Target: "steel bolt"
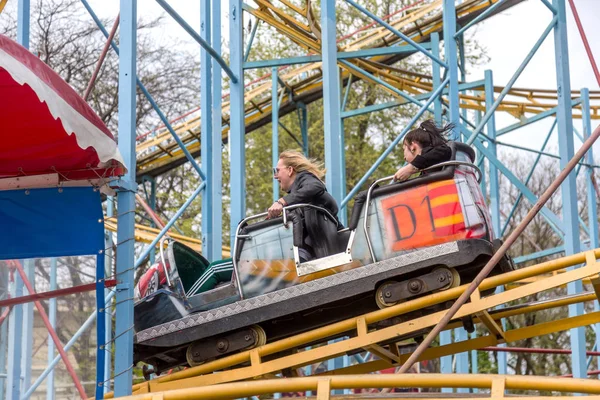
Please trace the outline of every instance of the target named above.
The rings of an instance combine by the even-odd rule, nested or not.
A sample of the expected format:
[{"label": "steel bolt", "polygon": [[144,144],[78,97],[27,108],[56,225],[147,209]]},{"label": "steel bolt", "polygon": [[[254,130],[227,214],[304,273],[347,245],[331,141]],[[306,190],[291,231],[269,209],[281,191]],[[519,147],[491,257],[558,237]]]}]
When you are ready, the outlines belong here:
[{"label": "steel bolt", "polygon": [[419,289],[419,285],[418,282],[414,281],[413,281],[411,282],[410,283],[410,289],[413,290],[417,290]]},{"label": "steel bolt", "polygon": [[226,343],[222,340],[220,340],[217,344],[217,348],[220,350],[224,350],[226,346]]},{"label": "steel bolt", "polygon": [[393,294],[389,291],[386,291],[384,294],[384,295],[386,298],[390,298],[392,295]]},{"label": "steel bolt", "polygon": [[246,341],[250,341],[251,340],[251,336],[249,335],[245,335],[245,339]]},{"label": "steel bolt", "polygon": [[438,278],[439,282],[444,282],[446,280],[446,276],[444,275],[440,275]]}]

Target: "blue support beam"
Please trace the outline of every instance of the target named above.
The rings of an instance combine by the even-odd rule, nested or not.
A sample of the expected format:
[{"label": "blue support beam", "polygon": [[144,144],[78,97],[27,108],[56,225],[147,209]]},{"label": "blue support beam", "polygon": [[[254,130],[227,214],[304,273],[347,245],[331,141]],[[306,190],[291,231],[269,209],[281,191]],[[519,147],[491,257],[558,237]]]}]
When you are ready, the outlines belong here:
[{"label": "blue support beam", "polygon": [[[6,322],[0,325],[0,375],[4,376],[4,378],[0,378],[0,398],[5,398],[6,378],[7,371],[6,367],[8,344],[8,323]],[[8,268],[0,268],[0,282],[7,286],[0,286],[1,293],[0,294],[0,299],[4,299],[8,297],[9,293],[8,282]],[[7,308],[0,308],[0,313],[4,313]]]},{"label": "blue support beam", "polygon": [[[588,205],[588,216],[590,244],[589,248],[594,249],[600,247],[599,238],[598,213],[597,204],[597,197],[592,179],[594,176],[594,168],[587,168],[587,177],[586,177]],[[591,119],[589,93],[589,89],[585,88],[581,90],[583,135],[585,140],[590,137],[592,131],[591,124]],[[600,324],[595,324],[595,349],[600,348]],[[586,155],[587,163],[594,165],[593,145]],[[598,301],[594,301],[594,311],[600,311],[600,306]],[[598,358],[598,365],[600,365],[600,358]]]},{"label": "blue support beam", "polygon": [[116,295],[115,360],[114,385],[115,397],[131,395],[132,391],[133,345],[133,305],[134,271],[131,267],[134,262],[134,238],[136,178],[136,65],[137,0],[120,0],[120,40],[121,52],[119,58],[119,148],[128,171],[121,179],[122,185],[118,192],[118,215],[116,280],[117,278]]},{"label": "blue support beam", "polygon": [[[490,208],[492,215],[492,222],[494,234],[498,237],[501,237],[501,225],[500,204],[499,177],[497,167],[490,162],[489,167],[490,199]],[[494,97],[493,76],[491,70],[485,70],[485,84],[486,108],[491,108],[494,102]],[[497,158],[497,147],[494,141],[496,138],[496,132],[495,117],[493,113],[486,124],[487,131],[487,135],[491,140],[488,145],[491,153]]]},{"label": "blue support beam", "polygon": [[[31,384],[33,341],[33,330],[34,308],[34,302],[28,302],[23,305],[23,336],[21,365],[22,375],[22,391],[27,391]],[[25,273],[35,292],[35,264],[33,259],[28,259],[23,262]],[[30,293],[25,287],[24,291],[28,294],[34,294]]]},{"label": "blue support beam", "polygon": [[[207,189],[209,183],[212,183],[212,190],[204,192],[204,196],[210,196],[212,204],[212,213],[210,214],[212,229],[211,248],[209,260],[217,260],[222,258],[222,156],[222,71],[220,61],[214,58],[212,60],[212,122],[211,154],[212,164],[212,170],[210,174],[207,173]],[[216,53],[221,57],[221,40],[222,36],[221,27],[221,1],[213,1],[211,10],[212,18],[212,25],[211,44]]]},{"label": "blue support beam", "polygon": [[341,111],[339,72],[337,64],[336,23],[336,15],[335,0],[322,0],[321,5],[322,49],[323,65],[322,63],[323,77],[324,130],[324,139],[326,174],[326,181],[327,189],[339,205],[342,201],[344,192],[340,178],[343,174],[342,167],[344,154],[342,146]]},{"label": "blue support beam", "polygon": [[[445,356],[441,357],[440,364],[440,372],[446,374],[452,374],[452,367],[453,355],[448,355],[450,356]],[[452,343],[452,330],[445,330],[440,333],[440,346],[448,345]],[[443,393],[452,393],[454,389],[450,388],[442,388],[441,391]]]},{"label": "blue support beam", "polygon": [[[23,326],[22,322],[23,318],[23,304],[13,306],[9,319],[8,358],[8,365],[6,391],[5,399],[10,400],[21,400],[21,367]],[[14,298],[22,296],[24,284],[19,274],[15,273],[15,278],[12,287],[11,296]]]},{"label": "blue support beam", "polygon": [[256,19],[255,22],[254,26],[252,28],[251,34],[247,44],[244,56],[243,63],[247,63],[252,46],[256,33],[257,30],[260,23],[260,20]]},{"label": "blue support beam", "polygon": [[302,146],[303,152],[306,157],[309,157],[309,150],[308,127],[308,117],[307,108],[306,104],[302,103],[297,104],[299,115],[299,122],[301,131],[302,141]]},{"label": "blue support beam", "polygon": [[[373,57],[385,55],[404,54],[411,54],[415,52],[415,47],[408,45],[394,45],[392,46],[337,53],[337,60],[343,60],[361,58]],[[321,55],[313,55],[294,57],[279,59],[273,59],[247,62],[247,53],[244,60],[244,70],[267,68],[277,66],[281,66],[303,64],[321,62],[322,59]],[[431,47],[431,43],[421,43],[420,46],[428,51]]]},{"label": "blue support beam", "polygon": [[[587,185],[588,209],[588,217],[590,244],[590,248],[593,249],[600,247],[599,238],[599,232],[597,208],[597,195],[593,184],[594,170],[591,166],[586,169],[587,175],[586,183]],[[590,137],[592,132],[591,123],[591,118],[589,94],[589,90],[585,88],[581,90],[582,108],[583,137],[585,141]],[[593,146],[586,155],[587,164],[594,165],[594,161]]]},{"label": "blue support beam", "polygon": [[[272,132],[272,147],[271,151],[272,155],[272,165],[274,169],[276,167],[279,159],[279,110],[278,87],[278,71],[277,67],[272,67]],[[276,202],[279,198],[279,182],[275,179],[273,179],[273,202]]]},{"label": "blue support beam", "polygon": [[245,125],[243,63],[243,39],[242,0],[229,0],[229,17],[230,65],[233,73],[241,78],[236,82],[231,82],[230,87],[230,193],[231,204],[230,208],[231,212],[230,225],[230,246],[234,248],[234,238],[238,223],[244,218],[246,213],[245,200],[246,195],[245,162]]},{"label": "blue support beam", "polygon": [[[105,337],[104,339],[106,355],[104,369],[105,384],[103,385],[104,395],[111,391],[111,380],[109,379],[111,375],[112,359],[111,345],[112,341],[112,333],[113,329],[112,325],[112,299],[109,299],[105,304],[107,310],[104,314],[105,322]],[[105,276],[111,278],[114,264],[113,235],[111,231],[105,230]],[[114,197],[110,196],[107,197],[106,210],[107,217],[114,217]],[[111,294],[111,290],[107,288],[104,292],[105,299]],[[49,357],[49,365],[54,358],[54,354],[51,360]]]},{"label": "blue support beam", "polygon": [[444,46],[446,62],[448,66],[449,92],[448,96],[449,110],[449,122],[454,123],[456,127],[449,135],[449,139],[455,141],[460,140],[461,136],[460,127],[458,74],[457,45],[454,36],[456,32],[456,12],[454,0],[444,0],[443,7]]},{"label": "blue support beam", "polygon": [[[503,175],[507,177],[508,180],[520,190],[531,204],[535,204],[537,200],[537,196],[528,188],[499,160],[477,139],[473,144],[479,152],[483,153],[490,163],[493,163]],[[540,211],[558,235],[562,235],[562,221],[550,210],[546,206]],[[468,129],[463,125],[462,127],[465,132],[469,133],[471,138],[473,137],[474,133],[468,132]]]},{"label": "blue support beam", "polygon": [[96,330],[96,336],[97,340],[96,349],[96,377],[95,396],[96,400],[100,400],[104,398],[104,390],[106,358],[111,356],[105,350],[106,320],[105,315],[110,313],[106,308],[106,304],[104,294],[105,284],[104,286],[105,276],[105,258],[103,248],[104,244],[103,240],[99,245],[98,253],[96,257],[96,275],[95,273],[96,283],[95,287],[97,319]]},{"label": "blue support beam", "polygon": [[[399,31],[389,24],[354,1],[352,0],[346,0],[346,1],[364,14],[368,16],[379,24],[383,26],[391,32],[411,45],[412,47],[437,63],[441,66],[448,68],[450,64],[447,59],[445,62],[435,56],[421,45]],[[448,28],[446,24],[447,20],[444,20],[444,29],[446,33]],[[452,30],[452,34],[454,34],[455,30],[456,29]],[[337,42],[333,41],[334,45]],[[455,26],[455,20],[454,22],[454,28]]]},{"label": "blue support beam", "polygon": [[[560,166],[563,170],[574,154],[572,115],[570,96],[571,92],[569,72],[569,65],[565,0],[553,0],[552,4],[557,9],[557,21],[554,31],[554,40],[558,102],[557,123],[560,160]],[[577,205],[577,198],[576,175],[574,171],[565,179],[561,187],[563,226],[565,237],[564,243],[566,256],[580,252],[579,220]],[[570,329],[570,336],[572,355],[572,369],[574,378],[587,378],[586,359],[586,344],[584,327]],[[583,289],[581,280],[567,284],[567,291],[569,295],[581,293]],[[569,305],[569,317],[583,315],[583,303]]]},{"label": "blue support beam", "polygon": [[[558,107],[553,108],[548,110],[541,113],[535,115],[529,118],[524,118],[520,120],[516,123],[508,126],[497,131],[497,137],[501,136],[511,132],[519,128],[523,127],[551,116],[555,115]],[[571,101],[571,107],[575,107],[581,103],[581,99],[575,99]]]},{"label": "blue support beam", "polygon": [[[436,63],[432,63],[432,90],[440,89],[444,90],[441,86],[441,69],[440,65]],[[443,125],[442,114],[443,108],[441,98],[439,96],[434,99],[434,116],[435,122],[439,125]],[[453,357],[452,355],[440,357],[440,373],[452,373],[452,363]],[[440,52],[439,33],[435,32],[431,34],[431,50],[434,56],[440,58]],[[449,345],[452,341],[452,330],[445,330],[440,333],[440,346]],[[447,393],[452,392],[452,388],[442,388],[442,392]]]},{"label": "blue support beam", "polygon": [[[192,166],[198,173],[202,180],[206,180],[206,176],[188,150],[185,144],[181,140],[172,127],[169,121],[160,109],[146,88],[136,76],[136,82],[143,94],[157,114],[161,121],[168,130]],[[89,4],[87,0],[80,0],[105,37],[108,38],[110,35]],[[111,47],[118,56],[120,53],[119,49],[113,39],[111,42]]]},{"label": "blue support beam", "polygon": [[[469,374],[469,352],[463,352],[455,354],[456,360],[456,373],[463,374]],[[461,327],[454,330],[455,340],[456,343],[466,341],[468,340],[468,334],[464,328]],[[469,393],[469,388],[457,388],[456,393]]]},{"label": "blue support beam", "polygon": [[242,76],[237,74],[229,67],[221,56],[219,51],[216,50],[197,33],[165,0],[156,0],[159,5],[187,32],[195,40],[201,45],[203,49],[209,53],[213,59],[217,61],[229,77],[233,83],[237,83],[240,76]]},{"label": "blue support beam", "polygon": [[[432,63],[432,90],[436,90],[440,86],[441,82],[441,72],[439,64],[435,63]],[[442,104],[440,98],[436,98],[434,102],[434,119],[437,125],[442,125]],[[440,57],[439,44],[439,33],[434,31],[431,35],[431,50],[433,55],[438,58]]]},{"label": "blue support beam", "polygon": [[454,34],[454,38],[462,37],[463,33],[471,27],[484,19],[489,15],[493,13],[496,9],[506,2],[506,0],[500,0],[484,11]]},{"label": "blue support beam", "polygon": [[[221,206],[222,190],[220,182],[222,169],[221,164],[221,111],[220,102],[221,82],[220,69],[218,63],[214,63],[210,53],[202,46],[201,50],[201,168],[206,175],[206,190],[202,197],[202,253],[208,260],[221,259]],[[220,11],[220,3],[209,0],[202,0],[200,10],[200,35],[206,43],[213,45],[213,49],[220,54],[220,17],[214,25],[212,13]],[[212,38],[215,32],[219,37]],[[217,105],[213,104],[217,97]]]},{"label": "blue support beam", "polygon": [[[407,104],[409,101],[421,107],[421,101],[426,100],[432,96],[433,92],[426,92],[413,97],[409,96],[402,92],[394,88],[390,85],[391,90],[408,99],[405,101],[400,101],[388,102],[342,112],[342,118],[344,119],[379,111]],[[484,80],[472,82],[459,85],[459,90],[477,89],[483,87]],[[447,95],[449,90],[443,86],[442,93],[443,95]],[[441,122],[441,115],[443,107],[442,103],[440,101],[440,108],[439,113]],[[382,82],[377,78],[374,79],[377,83]],[[353,67],[357,70],[364,71],[355,67]],[[435,105],[433,112],[435,117]],[[434,93],[436,88],[434,85]],[[385,82],[384,86],[388,84]]]},{"label": "blue support beam", "polygon": [[18,0],[17,21],[17,42],[29,50],[30,34],[30,0]]},{"label": "blue support beam", "polygon": [[482,120],[468,140],[467,144],[472,144],[479,134],[484,126],[508,93],[525,68],[536,53],[539,48],[556,25],[557,17],[554,17],[532,48],[503,89],[494,103],[485,114]]},{"label": "blue support beam", "polygon": [[[541,152],[543,152],[551,136],[553,131],[556,126],[556,119],[552,125],[542,145],[541,150],[538,154],[523,184],[527,186],[534,173],[535,169],[541,158]],[[511,220],[513,215],[517,208],[519,203],[523,196],[520,192],[513,206],[506,219],[505,224],[501,231],[499,235],[503,236]]]}]

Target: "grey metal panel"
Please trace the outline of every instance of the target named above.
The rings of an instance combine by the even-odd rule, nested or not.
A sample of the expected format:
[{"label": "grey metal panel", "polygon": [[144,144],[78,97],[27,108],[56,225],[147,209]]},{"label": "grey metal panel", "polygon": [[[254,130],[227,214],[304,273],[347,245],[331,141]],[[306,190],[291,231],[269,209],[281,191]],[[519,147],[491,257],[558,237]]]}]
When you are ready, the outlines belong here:
[{"label": "grey metal panel", "polygon": [[177,332],[206,323],[264,307],[299,296],[309,294],[320,290],[327,289],[358,279],[374,275],[425,260],[458,252],[459,248],[457,242],[450,242],[413,251],[394,258],[308,282],[253,298],[248,299],[207,311],[195,314],[139,332],[136,336],[137,342],[141,343],[165,335]]}]

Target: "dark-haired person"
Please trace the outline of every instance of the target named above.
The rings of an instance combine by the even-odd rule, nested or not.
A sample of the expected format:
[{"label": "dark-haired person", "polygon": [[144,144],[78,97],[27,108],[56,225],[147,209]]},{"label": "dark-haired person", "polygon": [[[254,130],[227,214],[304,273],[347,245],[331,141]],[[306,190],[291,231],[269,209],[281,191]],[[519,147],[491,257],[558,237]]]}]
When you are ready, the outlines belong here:
[{"label": "dark-haired person", "polygon": [[452,123],[440,128],[432,120],[428,120],[421,123],[419,127],[410,131],[406,136],[403,143],[404,157],[407,164],[399,169],[394,175],[394,180],[397,182],[405,181],[416,172],[451,159],[451,150],[444,135],[455,127]]}]

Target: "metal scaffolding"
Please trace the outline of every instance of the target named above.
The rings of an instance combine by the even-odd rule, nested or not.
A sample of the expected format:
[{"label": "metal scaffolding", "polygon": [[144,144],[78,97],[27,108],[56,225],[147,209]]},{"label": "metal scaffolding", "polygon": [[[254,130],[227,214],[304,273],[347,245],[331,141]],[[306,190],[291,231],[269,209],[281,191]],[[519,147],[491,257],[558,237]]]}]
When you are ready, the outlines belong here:
[{"label": "metal scaffolding", "polygon": [[[115,397],[195,386],[207,386],[176,395],[215,396],[213,385],[254,378],[286,368],[300,368],[322,359],[324,354],[332,361],[329,368],[351,373],[377,371],[408,358],[381,350],[378,345],[407,327],[401,324],[386,332],[366,332],[366,320],[349,322],[360,333],[355,337],[303,352],[304,356],[263,362],[260,357],[282,350],[279,342],[248,352],[178,373],[147,386],[133,386],[133,306],[134,272],[155,249],[163,236],[169,234],[199,248],[210,261],[231,254],[238,222],[246,217],[246,134],[271,122],[273,167],[277,161],[281,117],[298,111],[302,150],[308,155],[307,107],[320,98],[324,102],[324,147],[327,189],[341,206],[340,219],[346,221],[348,203],[401,141],[415,122],[429,113],[439,123],[445,120],[458,126],[452,138],[474,146],[485,175],[483,186],[488,195],[494,231],[500,236],[506,233],[521,198],[534,205],[539,199],[527,186],[542,156],[558,158],[562,170],[575,154],[573,119],[582,119],[581,142],[592,135],[592,121],[600,120],[600,93],[583,88],[573,91],[570,82],[565,0],[537,0],[548,9],[548,25],[505,86],[494,86],[493,71],[487,70],[482,80],[465,81],[463,35],[476,24],[518,4],[522,0],[447,0],[415,1],[409,12],[381,17],[378,11],[366,10],[358,0],[320,0],[320,21],[316,21],[312,1],[201,0],[200,27],[192,27],[164,0],[155,0],[199,44],[201,64],[201,107],[175,120],[166,117],[136,74],[137,0],[120,0],[119,47],[86,0],[80,0],[114,51],[119,54],[119,148],[128,171],[116,184],[118,213],[113,213],[113,198],[108,199],[106,227],[117,232],[116,291],[104,291],[103,274],[98,312],[94,312],[64,347],[66,351],[95,320],[99,323],[97,398],[109,392],[113,383]],[[598,304],[596,297],[583,292],[582,280],[598,275],[598,265],[578,252],[599,248],[594,168],[598,168],[591,150],[561,186],[562,209],[559,216],[546,207],[540,213],[563,242],[558,247],[520,256],[514,261],[521,263],[556,254],[567,256],[562,263],[541,266],[534,272],[501,282],[507,284],[569,266],[569,270],[557,278],[539,277],[538,287],[523,291],[523,296],[557,285],[568,284],[568,294],[579,301],[558,300],[555,306],[569,306],[569,317],[556,324],[503,332],[513,340],[569,328],[573,378],[587,378],[588,363],[584,326],[597,322]],[[411,104],[419,110],[348,194],[346,188],[344,119]],[[18,389],[21,375],[29,382],[33,311],[32,304],[12,306],[9,324],[0,324],[0,392],[12,399],[29,397],[45,378],[50,399],[53,391],[53,369],[60,358],[49,343],[48,367],[36,382]],[[152,187],[145,200],[155,209],[156,177],[184,163],[190,163],[202,182],[167,224],[135,225],[137,183]],[[423,359],[441,358],[441,373],[469,374],[469,352],[504,342],[484,337],[471,337],[456,323],[440,334],[440,347],[426,351]],[[461,393],[473,387],[488,388],[502,398],[505,388],[526,386],[524,377],[457,377],[452,380],[437,376],[426,381],[414,376],[386,378],[380,376],[369,381],[382,387],[408,384],[446,388],[457,387]],[[554,35],[556,91],[512,87],[549,34]],[[273,60],[249,60],[259,23],[270,27],[305,50],[304,56]],[[547,118],[555,119],[539,151],[500,141],[502,136]],[[375,84],[396,100],[348,111],[346,102],[354,84],[360,80]],[[170,231],[183,212],[199,194],[202,199],[202,240],[181,237]],[[373,20],[372,25],[342,39],[336,34],[336,14],[343,2]],[[497,155],[502,145],[538,154],[525,181],[521,181]],[[140,89],[164,125],[159,131],[138,136],[136,128],[136,89]],[[500,291],[493,296],[460,309],[463,317],[497,306],[493,320],[503,327],[503,319],[515,314],[500,307],[515,295]],[[312,377],[296,383],[280,383],[280,391],[346,389],[358,385],[343,377],[331,377],[327,383]],[[418,75],[392,68],[396,62],[419,52],[431,63],[431,75]],[[501,214],[499,183],[501,174],[521,192],[509,215]],[[18,42],[29,46],[30,0],[18,0]],[[452,301],[461,293],[458,288],[379,312],[374,319],[445,297]],[[586,180],[589,223],[585,225],[578,209],[576,178],[583,167]],[[382,359],[352,366],[345,355],[351,343],[352,350],[368,348]],[[264,381],[252,393],[232,383],[225,395],[241,397],[257,392],[276,393],[277,381]],[[230,244],[222,243],[222,196],[230,196]],[[229,31],[229,63],[223,59],[221,23],[222,5],[227,7]],[[223,192],[222,145],[230,146],[230,193]],[[248,83],[244,78],[245,71],[270,67],[271,73]],[[497,128],[496,113],[507,113],[519,119],[515,124]],[[11,285],[11,297],[23,296],[24,281],[17,273]],[[498,348],[499,374],[506,374],[506,349]],[[556,391],[554,383],[534,379],[530,387]],[[559,155],[550,154],[545,148],[556,131]],[[595,300],[596,313],[584,314],[583,302]],[[148,244],[136,260],[134,249],[135,240]],[[433,327],[440,315],[424,316],[423,323]],[[253,29],[245,35],[243,18],[253,18]],[[114,334],[108,305],[114,300],[115,315]],[[52,261],[52,290],[56,290],[56,260]],[[56,325],[56,305],[50,307],[50,324]],[[8,271],[0,267],[0,282],[8,282]],[[227,76],[228,92],[224,94],[222,72]],[[333,325],[329,327],[336,334],[349,331]],[[585,388],[590,393],[600,393],[596,384]],[[112,232],[107,234],[107,250],[112,248]],[[32,262],[25,265],[32,283]],[[477,373],[476,353],[470,371]],[[534,304],[519,312],[539,310]],[[233,371],[211,373],[227,366]],[[280,188],[273,184],[274,200]],[[114,366],[108,355],[114,348]],[[443,40],[443,57],[440,51],[440,36]],[[98,262],[104,272],[104,256]],[[600,335],[596,335],[596,349],[600,343]]]}]

